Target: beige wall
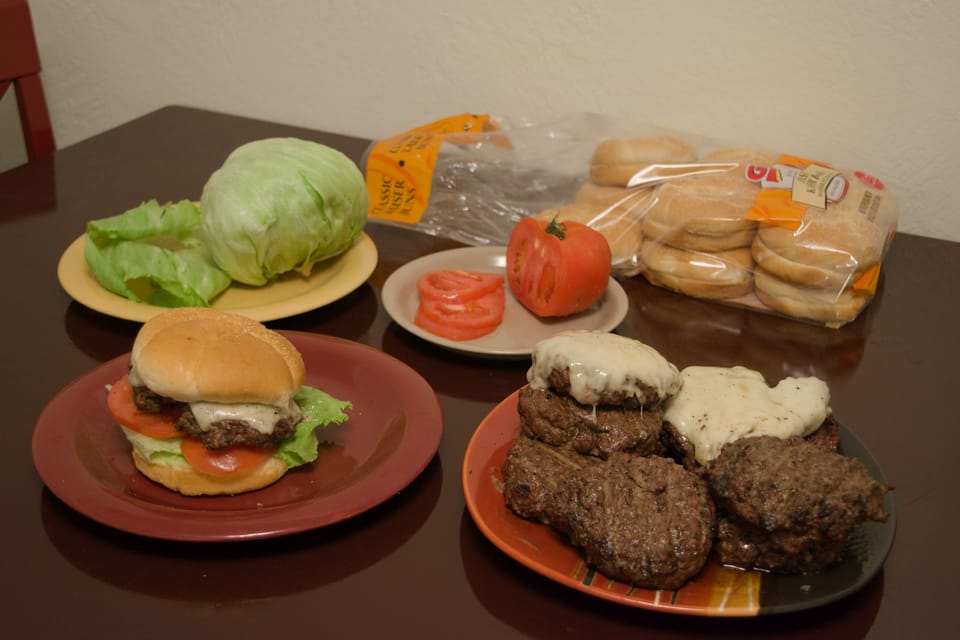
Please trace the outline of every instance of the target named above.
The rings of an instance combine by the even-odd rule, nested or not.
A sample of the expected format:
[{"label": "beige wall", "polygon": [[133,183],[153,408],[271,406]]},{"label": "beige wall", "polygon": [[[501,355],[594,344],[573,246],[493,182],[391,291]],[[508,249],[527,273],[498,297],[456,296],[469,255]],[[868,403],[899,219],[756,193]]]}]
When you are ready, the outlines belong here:
[{"label": "beige wall", "polygon": [[[953,182],[960,173],[960,85],[955,67],[960,60],[960,2],[924,0],[749,2],[642,0],[573,1],[489,0],[485,3],[430,0],[415,2],[304,0],[94,0],[30,0],[44,64],[44,79],[58,143],[64,147],[167,104],[184,104],[368,137],[386,136],[445,115],[469,111],[545,120],[586,110],[701,133],[726,140],[819,158],[843,166],[862,169],[883,178],[901,199],[901,230],[960,241],[960,216],[954,214]],[[14,109],[0,103],[0,163],[5,162],[16,134]]]}]

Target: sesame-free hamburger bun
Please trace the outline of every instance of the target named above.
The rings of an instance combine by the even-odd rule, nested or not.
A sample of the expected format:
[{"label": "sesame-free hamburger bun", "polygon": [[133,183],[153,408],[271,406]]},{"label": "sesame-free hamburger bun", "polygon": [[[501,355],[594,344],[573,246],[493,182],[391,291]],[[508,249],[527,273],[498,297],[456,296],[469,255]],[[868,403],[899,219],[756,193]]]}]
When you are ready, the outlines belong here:
[{"label": "sesame-free hamburger bun", "polygon": [[788,282],[804,286],[824,288],[836,293],[851,283],[858,275],[879,262],[883,254],[886,235],[881,229],[855,210],[841,206],[831,206],[826,209],[808,208],[797,230],[770,224],[761,225],[752,246],[753,255],[758,265],[772,275]]},{"label": "sesame-free hamburger bun", "polygon": [[638,190],[625,187],[598,184],[586,179],[578,188],[574,197],[574,202],[583,203],[590,203],[607,205],[618,204],[626,199],[639,194]]},{"label": "sesame-free hamburger bun", "polygon": [[739,147],[722,147],[704,154],[700,161],[707,163],[729,163],[738,165],[726,173],[741,179],[745,179],[745,171],[749,166],[768,167],[776,163],[778,159],[776,155],[754,149]]},{"label": "sesame-free hamburger bun", "polygon": [[749,248],[741,248],[712,252],[689,250],[667,245],[654,240],[644,239],[640,254],[643,265],[643,276],[653,284],[699,298],[718,299],[731,299],[748,294],[753,288],[752,273],[753,263]]},{"label": "sesame-free hamburger bun", "polygon": [[144,385],[156,394],[182,402],[250,403],[286,407],[304,382],[305,368],[301,355],[287,339],[258,322],[241,315],[226,313],[208,308],[178,308],[158,315],[145,323],[136,337],[131,354],[131,368]]},{"label": "sesame-free hamburger bun", "polygon": [[284,476],[288,470],[287,465],[277,457],[268,458],[257,467],[241,473],[222,476],[203,474],[188,466],[178,466],[150,461],[134,448],[132,453],[135,466],[143,475],[169,489],[188,496],[211,495],[235,495],[257,490],[269,486]]},{"label": "sesame-free hamburger bun", "polygon": [[644,219],[644,235],[662,243],[686,249],[704,251],[721,251],[750,246],[757,227],[757,222],[748,218],[747,214],[756,196],[756,188],[745,180],[737,180],[732,176],[722,175],[692,176],[663,184],[658,190],[656,200],[650,207]]},{"label": "sesame-free hamburger bun", "polygon": [[694,162],[697,158],[697,150],[695,146],[679,138],[667,134],[649,137],[623,138],[612,138],[604,140],[597,145],[591,158],[589,175],[592,182],[598,184],[625,187],[635,174],[652,164],[681,164]]},{"label": "sesame-free hamburger bun", "polygon": [[754,283],[756,296],[767,307],[788,316],[814,321],[830,327],[839,327],[855,319],[870,300],[870,295],[856,292],[851,288],[839,290],[814,286],[806,286],[788,282],[771,274],[760,267],[754,269]]}]

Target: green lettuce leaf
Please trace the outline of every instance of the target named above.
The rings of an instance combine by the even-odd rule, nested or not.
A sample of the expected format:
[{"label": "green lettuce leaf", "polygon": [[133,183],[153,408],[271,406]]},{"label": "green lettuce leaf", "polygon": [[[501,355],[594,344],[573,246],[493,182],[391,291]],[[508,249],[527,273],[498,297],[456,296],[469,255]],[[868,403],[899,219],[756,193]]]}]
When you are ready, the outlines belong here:
[{"label": "green lettuce leaf", "polygon": [[353,407],[349,401],[341,401],[318,389],[303,385],[294,399],[304,416],[297,425],[294,436],[281,442],[275,455],[281,458],[291,468],[314,461],[317,457],[319,443],[316,433],[318,427],[341,423],[349,419],[345,411]]},{"label": "green lettuce leaf", "polygon": [[239,282],[259,287],[288,270],[309,274],[314,263],[336,256],[352,247],[362,232],[367,219],[368,197],[364,177],[354,162],[337,150],[315,142],[293,138],[269,138],[250,142],[235,149],[205,184],[201,197],[203,239],[218,266]]},{"label": "green lettuce leaf", "polygon": [[132,300],[165,307],[192,306],[205,306],[231,284],[229,276],[215,265],[209,251],[199,239],[200,213],[193,203],[185,200],[175,204],[161,205],[152,200],[118,215],[88,222],[84,251],[85,259],[95,278],[105,289]]},{"label": "green lettuce leaf", "polygon": [[174,467],[186,467],[190,465],[180,452],[180,444],[182,438],[159,439],[150,437],[122,426],[120,427],[133,447],[145,458],[153,462],[161,462]]}]

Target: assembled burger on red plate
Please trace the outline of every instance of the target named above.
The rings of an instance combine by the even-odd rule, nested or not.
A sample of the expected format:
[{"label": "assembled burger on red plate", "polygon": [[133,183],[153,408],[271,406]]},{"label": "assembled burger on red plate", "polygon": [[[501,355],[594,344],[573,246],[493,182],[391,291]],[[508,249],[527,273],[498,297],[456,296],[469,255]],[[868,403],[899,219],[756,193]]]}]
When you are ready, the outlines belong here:
[{"label": "assembled burger on red plate", "polygon": [[138,470],[153,481],[184,495],[233,495],[263,488],[279,480],[290,469],[316,460],[318,441],[315,431],[319,426],[346,421],[351,404],[304,384],[305,366],[299,351],[285,337],[248,318],[207,308],[175,308],[158,315],[143,324],[133,344],[129,373],[109,387],[108,407],[132,446],[132,457]]}]

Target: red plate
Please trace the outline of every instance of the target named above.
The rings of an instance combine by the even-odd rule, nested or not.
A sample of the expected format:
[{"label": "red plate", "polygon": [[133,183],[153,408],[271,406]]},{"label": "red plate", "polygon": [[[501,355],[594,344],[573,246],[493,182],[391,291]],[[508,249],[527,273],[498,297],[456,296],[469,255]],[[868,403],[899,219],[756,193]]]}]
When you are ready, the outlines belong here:
[{"label": "red plate", "polygon": [[264,489],[237,496],[186,497],[155,484],[135,470],[127,441],[107,411],[105,386],[119,378],[128,367],[129,355],[117,357],[74,381],[55,396],[38,418],[32,442],[34,464],[45,485],[66,504],[98,522],[131,533],[168,540],[213,541],[269,538],[307,530],[341,521],[382,503],[412,482],[436,454],[442,435],[442,412],[435,392],[419,374],[395,358],[373,348],[343,339],[298,332],[282,332],[300,350],[306,365],[306,383],[354,404],[345,423],[319,428],[321,444],[317,462],[289,471],[280,481]]},{"label": "red plate", "polygon": [[[845,596],[861,588],[880,570],[893,542],[895,526],[894,504],[890,492],[885,497],[885,507],[890,516],[885,523],[867,522],[850,537],[845,555],[839,564],[813,575],[779,575],[734,569],[709,560],[703,571],[683,588],[675,590],[644,589],[607,578],[585,562],[579,552],[546,526],[520,518],[507,508],[502,492],[501,468],[509,449],[520,430],[517,408],[518,390],[501,402],[477,428],[467,448],[462,471],[462,479],[468,511],[483,534],[503,552],[532,570],[561,584],[593,596],[631,606],[687,615],[740,617],[800,610],[822,605]],[[876,463],[852,432],[841,426],[841,445],[844,453],[859,459],[877,480],[886,482]]]}]

